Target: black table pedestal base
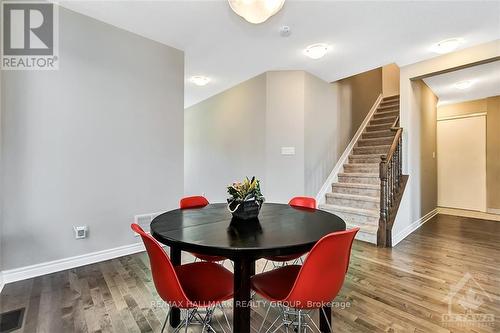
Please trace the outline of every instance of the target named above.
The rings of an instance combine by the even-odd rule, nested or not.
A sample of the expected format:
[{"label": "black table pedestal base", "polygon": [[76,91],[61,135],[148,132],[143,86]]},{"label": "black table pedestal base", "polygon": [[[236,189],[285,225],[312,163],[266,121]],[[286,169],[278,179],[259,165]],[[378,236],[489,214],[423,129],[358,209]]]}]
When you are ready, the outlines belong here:
[{"label": "black table pedestal base", "polygon": [[255,274],[255,261],[247,258],[238,258],[234,260],[234,289],[233,312],[233,332],[244,333],[250,333],[251,305],[251,289],[250,280],[251,276]]}]

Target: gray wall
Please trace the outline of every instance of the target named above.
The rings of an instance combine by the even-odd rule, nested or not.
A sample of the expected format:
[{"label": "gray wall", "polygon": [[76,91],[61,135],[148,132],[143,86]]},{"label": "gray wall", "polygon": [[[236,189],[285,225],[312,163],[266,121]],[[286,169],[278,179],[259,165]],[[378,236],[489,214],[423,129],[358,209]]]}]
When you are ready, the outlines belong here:
[{"label": "gray wall", "polygon": [[[137,242],[128,227],[135,214],[151,213],[174,208],[183,192],[183,53],[177,50],[70,11],[60,8],[60,69],[56,71],[10,71],[2,73],[2,171],[4,198],[2,250],[4,270],[116,247]],[[90,229],[89,239],[74,240],[72,225],[88,225]]]},{"label": "gray wall", "polygon": [[[266,120],[266,170],[265,197],[270,202],[288,202],[291,197],[304,194],[304,84],[305,71],[276,71],[267,73],[267,97]],[[295,155],[281,155],[281,147],[295,147]]]},{"label": "gray wall", "polygon": [[305,73],[304,98],[304,120],[305,170],[304,168],[305,189],[304,194],[315,197],[334,167],[350,140],[349,132],[342,130],[350,125],[350,120],[344,121],[349,117],[344,117],[339,107],[339,84],[330,84],[308,73]]},{"label": "gray wall", "polygon": [[211,202],[223,202],[227,198],[226,185],[241,179],[245,176],[255,176],[261,179],[263,186],[266,186],[265,175],[265,133],[266,101],[266,74],[262,74],[193,106],[185,110],[185,130],[184,134],[185,142],[185,164],[184,191],[186,195],[194,195],[205,194]]},{"label": "gray wall", "polygon": [[[339,131],[345,124],[338,106],[338,88],[336,84],[330,84],[302,71],[271,71],[258,76],[185,110],[185,191],[187,195],[205,193],[210,201],[224,201],[227,196],[225,189],[226,185],[245,176],[257,175],[262,181],[262,190],[268,202],[287,202],[292,196],[303,195],[315,196],[350,140],[349,132]],[[281,147],[295,147],[295,155],[281,155]]]}]

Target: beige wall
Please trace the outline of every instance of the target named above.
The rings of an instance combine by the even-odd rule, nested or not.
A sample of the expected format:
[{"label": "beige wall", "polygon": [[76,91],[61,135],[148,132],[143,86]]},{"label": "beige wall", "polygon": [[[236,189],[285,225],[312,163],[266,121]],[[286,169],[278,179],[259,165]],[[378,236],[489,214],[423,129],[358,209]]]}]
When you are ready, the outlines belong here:
[{"label": "beige wall", "polygon": [[487,205],[488,209],[492,209],[496,210],[500,209],[500,119],[500,96],[495,96],[476,100],[442,106],[438,107],[438,118],[445,117],[465,115],[469,114],[486,112],[486,187]]},{"label": "beige wall", "polygon": [[422,118],[420,96],[415,93],[415,83],[412,78],[418,77],[440,71],[500,56],[500,40],[484,44],[454,52],[417,63],[401,67],[400,84],[401,108],[401,125],[403,129],[403,172],[410,176],[395,222],[393,232],[393,243],[396,244],[419,226],[426,214],[422,209],[422,200],[426,200],[420,190],[424,184],[422,178],[423,172],[420,161],[421,153],[421,130]]},{"label": "beige wall", "polygon": [[496,210],[500,209],[500,96],[493,97],[459,103],[442,106],[438,108],[438,118],[445,117],[486,112],[487,134],[486,142],[487,150],[486,154],[487,192],[487,208]]},{"label": "beige wall", "polygon": [[400,68],[395,64],[390,64],[382,67],[382,92],[384,97],[392,96],[395,95],[399,95],[400,75]]},{"label": "beige wall", "polygon": [[438,118],[471,114],[474,113],[480,113],[487,112],[487,103],[486,99],[481,99],[459,103],[454,104],[450,104],[438,107]]},{"label": "beige wall", "polygon": [[424,215],[436,208],[437,204],[437,159],[434,157],[437,150],[437,106],[438,98],[426,84],[421,79],[415,83],[415,90],[419,89],[421,110],[420,143],[420,168],[422,171],[420,186],[421,199],[420,206],[420,210]]},{"label": "beige wall", "polygon": [[500,96],[487,98],[487,199],[488,209],[494,209],[496,213],[500,213],[500,135]]},{"label": "beige wall", "polygon": [[348,134],[349,138],[352,138],[378,97],[382,92],[382,68],[378,68],[366,72],[343,79],[336,82],[339,86],[340,102],[340,109],[342,110],[343,116],[342,122],[345,124],[349,124],[349,126],[343,129]]}]

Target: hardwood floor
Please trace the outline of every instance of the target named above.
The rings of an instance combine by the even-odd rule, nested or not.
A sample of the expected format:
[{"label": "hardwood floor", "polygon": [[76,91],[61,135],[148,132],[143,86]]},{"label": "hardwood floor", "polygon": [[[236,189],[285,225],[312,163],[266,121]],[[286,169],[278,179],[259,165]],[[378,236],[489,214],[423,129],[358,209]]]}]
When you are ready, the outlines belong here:
[{"label": "hardwood floor", "polygon": [[[355,241],[349,272],[343,288],[336,301],[350,306],[333,310],[334,332],[500,332],[500,222],[489,221],[445,215],[438,215],[392,249],[377,248],[371,244]],[[0,296],[0,308],[1,312],[26,306],[24,327],[16,332],[159,332],[167,309],[152,305],[160,301],[150,277],[147,256],[143,253],[6,285]],[[450,307],[452,314],[464,314],[466,308],[470,309],[468,318],[481,319],[485,315],[495,316],[496,323],[467,322],[442,322]],[[258,328],[264,308],[258,307],[252,314],[252,325]],[[457,292],[450,305],[446,297],[457,283]],[[191,260],[187,255],[184,260]]]}]

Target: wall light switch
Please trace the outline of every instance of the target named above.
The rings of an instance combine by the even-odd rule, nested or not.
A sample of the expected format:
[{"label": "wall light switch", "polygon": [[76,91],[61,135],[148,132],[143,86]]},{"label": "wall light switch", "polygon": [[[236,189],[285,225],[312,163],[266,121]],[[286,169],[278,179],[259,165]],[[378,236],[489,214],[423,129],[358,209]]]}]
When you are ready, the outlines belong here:
[{"label": "wall light switch", "polygon": [[83,239],[87,237],[88,227],[86,226],[73,226],[75,234],[75,239]]},{"label": "wall light switch", "polygon": [[295,147],[281,147],[281,155],[295,155]]}]

